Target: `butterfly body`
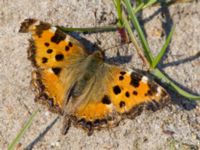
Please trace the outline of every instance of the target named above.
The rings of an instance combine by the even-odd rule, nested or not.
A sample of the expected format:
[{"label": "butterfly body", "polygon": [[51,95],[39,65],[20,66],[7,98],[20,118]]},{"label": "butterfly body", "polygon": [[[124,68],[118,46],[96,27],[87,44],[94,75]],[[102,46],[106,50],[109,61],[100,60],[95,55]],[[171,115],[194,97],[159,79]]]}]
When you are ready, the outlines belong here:
[{"label": "butterfly body", "polygon": [[66,34],[59,29],[50,25],[50,24],[32,19],[27,19],[21,24],[20,32],[32,32],[32,38],[30,41],[30,47],[28,51],[28,55],[35,68],[32,77],[32,83],[36,92],[36,100],[47,105],[51,111],[64,115],[64,122],[63,133],[66,133],[66,131],[72,122],[75,126],[79,126],[87,130],[90,135],[93,130],[117,125],[121,119],[128,117],[134,117],[140,114],[144,108],[155,110],[165,105],[169,97],[164,89],[146,76],[134,70],[124,70],[117,66],[108,64],[104,60],[104,54],[100,51],[96,51],[90,55],[82,44],[71,36]]}]

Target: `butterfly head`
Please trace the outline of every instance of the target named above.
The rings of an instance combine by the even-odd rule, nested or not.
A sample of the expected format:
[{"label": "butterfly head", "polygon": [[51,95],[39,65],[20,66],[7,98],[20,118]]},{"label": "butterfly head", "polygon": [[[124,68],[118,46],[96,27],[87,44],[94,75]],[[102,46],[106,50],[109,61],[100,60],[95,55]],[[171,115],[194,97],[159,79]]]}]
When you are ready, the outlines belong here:
[{"label": "butterfly head", "polygon": [[94,58],[98,59],[103,60],[105,56],[104,52],[100,50],[95,51],[93,54],[92,54]]}]

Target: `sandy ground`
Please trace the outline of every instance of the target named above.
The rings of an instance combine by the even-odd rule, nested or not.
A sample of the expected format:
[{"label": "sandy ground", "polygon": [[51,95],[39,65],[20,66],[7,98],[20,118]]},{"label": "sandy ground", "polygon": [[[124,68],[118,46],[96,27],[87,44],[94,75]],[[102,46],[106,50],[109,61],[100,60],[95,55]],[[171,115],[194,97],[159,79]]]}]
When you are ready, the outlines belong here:
[{"label": "sandy ground", "polygon": [[[119,150],[124,149],[150,150],[187,149],[195,150],[200,149],[200,108],[197,102],[191,101],[180,96],[166,87],[172,97],[174,103],[169,107],[167,107],[154,113],[145,112],[134,120],[123,120],[118,127],[112,129],[96,132],[89,138],[83,130],[72,127],[66,136],[60,135],[61,119],[55,120],[58,115],[48,112],[46,108],[38,104],[34,103],[34,95],[29,85],[31,72],[32,69],[31,64],[27,59],[27,55],[26,50],[28,46],[28,39],[31,35],[18,33],[21,22],[26,18],[35,18],[55,24],[73,27],[88,27],[102,25],[113,24],[116,19],[116,13],[111,0],[75,0],[71,1],[67,0],[44,0],[40,2],[32,0],[0,0],[0,66],[0,149],[5,149],[23,126],[33,112],[38,108],[40,111],[35,118],[31,127],[21,140],[22,148],[32,149],[64,149],[68,150],[73,149],[115,149]],[[200,57],[196,55],[200,50],[200,2],[185,4],[177,4],[168,8],[155,7],[144,11],[140,18],[143,22],[148,39],[152,50],[156,53],[161,46],[172,25],[176,25],[176,29],[167,54],[160,66],[172,79],[185,89],[193,93],[200,94]],[[97,39],[101,42],[100,47],[108,49],[106,53],[108,60],[125,67],[130,67],[141,68],[141,61],[131,45],[120,46],[110,49],[108,48],[119,45],[119,38],[117,33],[103,33],[105,34],[85,35],[80,35],[93,42],[97,42]]]}]

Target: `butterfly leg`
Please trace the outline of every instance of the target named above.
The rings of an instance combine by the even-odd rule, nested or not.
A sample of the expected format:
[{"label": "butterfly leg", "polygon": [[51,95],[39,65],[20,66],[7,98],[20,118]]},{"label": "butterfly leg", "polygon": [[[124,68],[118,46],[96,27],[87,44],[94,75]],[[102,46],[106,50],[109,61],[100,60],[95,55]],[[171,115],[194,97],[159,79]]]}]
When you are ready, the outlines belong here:
[{"label": "butterfly leg", "polygon": [[93,134],[94,130],[93,126],[92,125],[91,123],[90,125],[85,127],[88,129],[88,134],[87,132],[88,136],[91,136]]},{"label": "butterfly leg", "polygon": [[64,115],[63,120],[63,125],[61,129],[61,132],[63,135],[67,134],[68,131],[71,125],[71,120],[69,116],[68,115]]}]

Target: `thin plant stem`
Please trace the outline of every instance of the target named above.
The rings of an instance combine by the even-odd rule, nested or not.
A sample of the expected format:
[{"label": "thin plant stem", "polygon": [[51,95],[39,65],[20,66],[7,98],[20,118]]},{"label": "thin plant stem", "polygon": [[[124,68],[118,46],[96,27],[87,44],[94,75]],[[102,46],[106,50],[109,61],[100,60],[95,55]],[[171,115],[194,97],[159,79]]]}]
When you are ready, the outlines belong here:
[{"label": "thin plant stem", "polygon": [[131,22],[133,23],[134,27],[135,28],[137,32],[141,43],[143,47],[143,51],[150,65],[151,63],[152,65],[153,57],[153,56],[150,50],[149,46],[142,30],[137,18],[134,13],[133,9],[129,0],[124,0],[128,13],[128,14],[130,17]]},{"label": "thin plant stem", "polygon": [[149,68],[150,65],[148,61],[144,55],[142,50],[138,44],[138,43],[135,36],[134,35],[131,28],[126,16],[123,12],[122,14],[122,18],[124,23],[124,25],[127,31],[134,46],[138,54],[141,58],[145,64]]},{"label": "thin plant stem", "polygon": [[58,29],[59,27],[62,31],[67,32],[73,32],[86,33],[90,33],[105,32],[115,31],[117,30],[117,26],[113,25],[114,26],[110,25],[112,26],[100,27],[95,27],[81,28],[70,28],[58,26]]},{"label": "thin plant stem", "polygon": [[30,117],[26,124],[24,126],[17,135],[15,139],[9,144],[8,149],[9,150],[14,150],[15,146],[19,143],[20,140],[27,130],[31,125],[33,121],[34,117],[35,117],[39,110],[36,110]]}]

